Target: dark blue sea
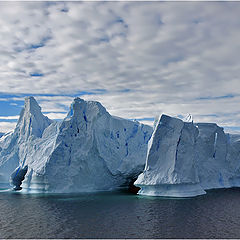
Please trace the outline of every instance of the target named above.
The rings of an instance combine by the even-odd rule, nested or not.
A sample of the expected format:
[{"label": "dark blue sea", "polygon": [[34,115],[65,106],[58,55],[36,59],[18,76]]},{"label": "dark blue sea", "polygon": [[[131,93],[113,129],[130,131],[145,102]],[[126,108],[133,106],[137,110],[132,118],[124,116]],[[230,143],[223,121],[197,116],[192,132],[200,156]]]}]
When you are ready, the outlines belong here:
[{"label": "dark blue sea", "polygon": [[208,191],[207,195],[186,199],[172,199],[153,197],[143,197],[129,193],[125,191],[109,192],[93,194],[72,194],[56,195],[38,194],[30,195],[11,192],[0,192],[0,238],[240,238],[240,189],[234,188]]}]

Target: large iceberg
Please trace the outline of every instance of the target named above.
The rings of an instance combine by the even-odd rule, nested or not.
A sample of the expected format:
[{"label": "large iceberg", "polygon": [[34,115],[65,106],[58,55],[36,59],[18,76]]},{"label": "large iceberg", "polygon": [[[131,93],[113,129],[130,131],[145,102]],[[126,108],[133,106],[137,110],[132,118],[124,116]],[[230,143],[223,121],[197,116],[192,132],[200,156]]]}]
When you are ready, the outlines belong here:
[{"label": "large iceberg", "polygon": [[67,117],[61,121],[53,121],[49,119],[41,113],[41,109],[33,97],[27,97],[15,130],[11,133],[4,135],[0,140],[0,184],[9,185],[9,179],[11,176],[11,183],[17,190],[21,188],[26,191],[67,192],[81,192],[103,190],[111,190],[122,186],[126,186],[142,172],[144,168],[147,150],[147,145],[152,133],[152,127],[133,121],[111,116],[99,102],[91,101],[85,101],[79,98],[74,99]]},{"label": "large iceberg", "polygon": [[156,123],[154,131],[149,143],[149,145],[144,172],[140,174],[138,178],[135,182],[135,185],[141,188],[138,194],[156,196],[179,197],[190,197],[205,194],[207,189],[220,188],[226,188],[234,186],[240,186],[240,161],[239,157],[240,145],[240,136],[236,135],[225,134],[222,128],[213,123],[200,123],[194,124],[192,120],[185,122],[179,119],[171,117],[163,114]]},{"label": "large iceberg", "polygon": [[138,122],[111,116],[99,102],[91,101],[85,101],[79,98],[74,99],[66,118],[60,121],[53,121],[42,114],[40,106],[33,97],[27,97],[16,127],[14,131],[6,134],[0,138],[0,187],[8,187],[12,185],[15,190],[21,190],[29,192],[85,192],[103,190],[111,190],[121,187],[126,187],[136,179],[135,186],[140,187],[139,194],[144,195],[175,197],[190,197],[205,194],[207,189],[235,187],[240,187],[240,135],[226,134],[223,129],[214,123],[193,123],[192,116],[187,116],[184,121],[164,114],[154,122],[154,132],[151,127]]}]

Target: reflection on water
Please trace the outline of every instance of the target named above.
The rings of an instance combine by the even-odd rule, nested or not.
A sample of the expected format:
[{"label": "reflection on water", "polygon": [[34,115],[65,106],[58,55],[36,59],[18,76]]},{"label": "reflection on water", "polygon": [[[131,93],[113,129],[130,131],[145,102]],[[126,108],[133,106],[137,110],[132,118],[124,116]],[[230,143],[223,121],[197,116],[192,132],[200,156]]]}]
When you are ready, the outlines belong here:
[{"label": "reflection on water", "polygon": [[240,238],[240,189],[225,189],[211,191],[206,195],[188,199],[172,199],[152,197],[146,197],[134,195],[124,192],[112,192],[92,194],[79,194],[47,195],[36,194],[30,195],[11,192],[0,192],[0,238]]}]

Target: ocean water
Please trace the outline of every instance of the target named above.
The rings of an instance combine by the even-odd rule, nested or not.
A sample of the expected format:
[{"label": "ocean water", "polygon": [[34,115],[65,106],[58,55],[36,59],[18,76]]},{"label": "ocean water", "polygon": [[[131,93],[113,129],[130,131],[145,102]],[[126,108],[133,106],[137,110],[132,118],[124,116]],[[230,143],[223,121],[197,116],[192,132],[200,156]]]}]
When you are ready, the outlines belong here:
[{"label": "ocean water", "polygon": [[11,192],[0,192],[0,238],[240,238],[240,189],[234,187],[233,189],[209,190],[207,195],[186,199],[172,199],[153,197],[141,197],[124,191],[110,192],[91,194],[74,194],[52,195],[36,194],[30,195]]}]

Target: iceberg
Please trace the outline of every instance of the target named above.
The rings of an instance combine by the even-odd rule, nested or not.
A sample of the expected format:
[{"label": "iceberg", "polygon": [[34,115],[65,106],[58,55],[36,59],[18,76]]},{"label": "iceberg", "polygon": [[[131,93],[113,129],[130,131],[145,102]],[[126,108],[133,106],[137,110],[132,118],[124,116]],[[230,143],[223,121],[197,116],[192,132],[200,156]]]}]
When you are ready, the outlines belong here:
[{"label": "iceberg", "polygon": [[220,188],[226,188],[235,186],[240,187],[240,166],[239,162],[240,136],[236,135],[226,134],[223,129],[214,123],[198,123],[194,124],[191,117],[186,118],[186,122],[163,114],[156,123],[153,134],[149,142],[147,157],[144,171],[138,177],[134,184],[140,188],[138,194],[142,195],[176,197],[191,197],[205,194],[207,189]]},{"label": "iceberg", "polygon": [[131,186],[134,193],[140,188],[138,194],[143,195],[173,197],[191,197],[205,194],[207,189],[236,187],[240,187],[240,135],[225,133],[223,128],[214,123],[194,123],[190,114],[183,120],[165,115],[160,116],[154,123],[154,128],[137,122],[124,119],[110,115],[100,103],[95,101],[85,101],[80,98],[75,98],[65,119],[58,121],[51,120],[42,114],[41,108],[33,97],[27,97],[16,127],[13,131],[3,135],[0,139],[0,186],[8,187],[12,186],[14,190],[28,192],[50,192],[55,193],[86,192],[112,190],[123,187]]},{"label": "iceberg", "polygon": [[25,99],[25,105],[21,113],[16,127],[14,131],[0,138],[0,183],[5,184],[9,184],[9,178],[16,190],[22,188],[22,191],[35,192],[86,192],[93,191],[110,190],[126,186],[142,172],[144,168],[148,144],[152,131],[151,127],[140,123],[136,121],[132,121],[109,115],[107,111],[99,102],[91,101],[85,101],[79,98],[75,98],[65,119],[58,121],[52,121],[42,114],[40,106],[32,96]]}]

